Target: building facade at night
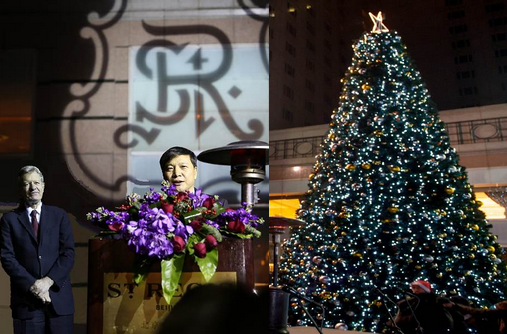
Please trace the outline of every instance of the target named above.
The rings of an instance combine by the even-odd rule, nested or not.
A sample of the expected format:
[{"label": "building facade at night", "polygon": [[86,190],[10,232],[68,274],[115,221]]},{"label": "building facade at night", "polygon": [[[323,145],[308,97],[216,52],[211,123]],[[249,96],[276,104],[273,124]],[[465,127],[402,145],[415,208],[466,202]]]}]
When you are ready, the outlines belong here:
[{"label": "building facade at night", "polygon": [[331,1],[272,1],[270,5],[270,69],[272,79],[270,83],[270,123],[273,130],[327,123],[333,109],[337,106],[340,89],[340,81],[350,64],[353,42],[373,26],[367,12],[383,11],[385,18],[384,22],[388,28],[397,31],[406,45],[409,53],[416,63],[434,101],[441,111],[503,103],[507,102],[507,3],[503,0],[470,1],[464,0],[434,0],[422,2],[410,1],[373,1],[363,0],[351,2]]}]

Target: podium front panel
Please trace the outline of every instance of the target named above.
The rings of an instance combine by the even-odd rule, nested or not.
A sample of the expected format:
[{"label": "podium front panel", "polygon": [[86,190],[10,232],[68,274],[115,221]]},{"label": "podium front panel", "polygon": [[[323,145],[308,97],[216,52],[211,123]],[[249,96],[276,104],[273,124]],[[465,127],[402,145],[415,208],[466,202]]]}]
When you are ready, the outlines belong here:
[{"label": "podium front panel", "polygon": [[[89,241],[88,322],[88,334],[104,334],[124,332],[144,334],[155,333],[159,324],[177,302],[190,288],[206,283],[197,265],[190,256],[186,258],[179,287],[169,305],[165,301],[162,294],[160,267],[160,261],[156,261],[151,268],[146,280],[138,286],[133,282],[133,270],[134,254],[128,247],[125,241],[121,239],[108,239],[94,238]],[[219,259],[216,273],[209,283],[218,284],[226,283],[239,284],[254,289],[254,272],[252,248],[250,240],[233,239],[225,239],[218,245]]]}]

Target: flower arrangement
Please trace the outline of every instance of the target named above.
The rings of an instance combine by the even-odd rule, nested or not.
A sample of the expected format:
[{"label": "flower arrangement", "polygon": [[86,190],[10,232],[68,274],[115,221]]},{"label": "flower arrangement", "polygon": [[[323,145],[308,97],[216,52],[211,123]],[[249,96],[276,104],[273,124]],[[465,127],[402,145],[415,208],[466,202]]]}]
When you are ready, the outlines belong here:
[{"label": "flower arrangement", "polygon": [[245,239],[261,236],[257,228],[264,220],[251,213],[251,207],[245,205],[237,210],[223,207],[217,196],[205,194],[198,188],[195,193],[179,192],[165,180],[160,191],[149,190],[143,197],[134,193],[127,196],[126,202],[114,211],[101,207],[87,214],[87,219],[104,230],[119,234],[136,254],[134,266],[134,280],[137,285],[145,279],[149,269],[155,260],[161,260],[161,273],[164,298],[169,303],[177,289],[183,268],[185,256],[193,256],[207,282],[214,276],[218,262],[218,253],[217,246],[225,235]]}]

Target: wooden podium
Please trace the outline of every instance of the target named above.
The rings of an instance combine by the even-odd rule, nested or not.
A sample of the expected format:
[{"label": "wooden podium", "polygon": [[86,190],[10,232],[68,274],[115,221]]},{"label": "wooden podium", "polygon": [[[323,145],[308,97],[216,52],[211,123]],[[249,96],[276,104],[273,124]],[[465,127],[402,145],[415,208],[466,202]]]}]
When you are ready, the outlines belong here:
[{"label": "wooden podium", "polygon": [[[138,333],[155,333],[160,323],[173,306],[186,291],[197,285],[205,283],[199,268],[192,258],[187,256],[184,266],[179,288],[169,306],[162,296],[160,268],[159,260],[153,265],[146,281],[138,286],[133,283],[133,268],[134,254],[128,247],[124,239],[105,239],[98,237],[89,240],[88,299],[87,330],[88,334],[99,334],[118,333],[128,329]],[[233,239],[224,239],[218,246],[219,257],[217,270],[210,283],[235,283],[254,289],[254,264],[251,240]]]}]

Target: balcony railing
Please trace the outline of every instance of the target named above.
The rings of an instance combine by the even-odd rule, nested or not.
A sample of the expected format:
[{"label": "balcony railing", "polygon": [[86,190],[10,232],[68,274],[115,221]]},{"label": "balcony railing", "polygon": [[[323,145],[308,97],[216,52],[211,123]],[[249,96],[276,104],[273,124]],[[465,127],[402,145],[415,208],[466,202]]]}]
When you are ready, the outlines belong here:
[{"label": "balcony railing", "polygon": [[[507,116],[500,118],[496,118],[456,122],[446,124],[446,129],[450,138],[451,144],[453,146],[468,144],[507,141]],[[320,146],[325,136],[321,136],[274,141],[270,141],[270,145],[269,160],[275,160],[313,157],[320,153]]]}]

